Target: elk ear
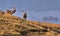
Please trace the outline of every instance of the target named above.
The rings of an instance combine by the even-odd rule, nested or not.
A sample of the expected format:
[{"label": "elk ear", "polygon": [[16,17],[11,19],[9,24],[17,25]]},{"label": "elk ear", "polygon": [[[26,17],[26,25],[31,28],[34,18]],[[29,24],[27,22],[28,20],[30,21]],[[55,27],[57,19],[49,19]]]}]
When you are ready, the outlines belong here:
[{"label": "elk ear", "polygon": [[16,8],[15,7],[11,7],[13,8],[13,13],[17,12],[16,11]]}]

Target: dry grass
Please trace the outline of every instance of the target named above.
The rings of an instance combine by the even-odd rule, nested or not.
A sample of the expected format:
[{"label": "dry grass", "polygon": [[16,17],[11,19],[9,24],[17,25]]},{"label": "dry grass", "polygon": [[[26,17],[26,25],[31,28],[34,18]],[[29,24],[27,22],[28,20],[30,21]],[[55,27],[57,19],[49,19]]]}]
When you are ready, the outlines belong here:
[{"label": "dry grass", "polygon": [[[3,15],[1,13],[0,17],[1,15],[0,20],[0,36],[56,36],[60,36],[60,33],[56,32],[58,31],[50,30],[49,31],[45,28],[50,28],[50,27],[54,29],[58,28],[60,29],[60,24],[54,24],[43,22],[43,23],[36,21],[25,20],[15,16],[9,16],[11,15],[6,16],[8,14],[5,14],[5,16]],[[57,29],[57,30],[58,30],[59,29]],[[59,32],[60,32],[60,31],[59,30]],[[1,34],[2,34],[3,35],[1,35]]]}]

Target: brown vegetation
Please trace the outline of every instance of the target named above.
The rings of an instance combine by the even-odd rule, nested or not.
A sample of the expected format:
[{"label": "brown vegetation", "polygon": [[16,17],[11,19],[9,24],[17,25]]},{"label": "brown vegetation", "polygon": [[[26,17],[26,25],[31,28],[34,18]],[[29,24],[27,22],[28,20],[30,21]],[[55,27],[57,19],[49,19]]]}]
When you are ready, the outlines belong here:
[{"label": "brown vegetation", "polygon": [[[22,18],[11,15],[11,16],[7,14],[5,15],[4,16],[1,12],[0,14],[0,36],[60,36],[60,24],[55,24],[44,22],[33,21],[27,20],[22,19]],[[4,12],[4,14],[5,14],[5,13]],[[7,15],[9,16],[6,16]]]}]

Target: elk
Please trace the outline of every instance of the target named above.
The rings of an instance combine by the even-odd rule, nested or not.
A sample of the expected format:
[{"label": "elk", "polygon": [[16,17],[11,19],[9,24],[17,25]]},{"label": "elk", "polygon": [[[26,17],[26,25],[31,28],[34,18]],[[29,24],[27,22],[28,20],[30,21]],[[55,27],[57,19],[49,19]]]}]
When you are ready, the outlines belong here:
[{"label": "elk", "polygon": [[25,20],[27,17],[27,11],[25,10],[23,10],[23,16],[22,16]]},{"label": "elk", "polygon": [[16,8],[13,7],[13,10],[7,10],[6,13],[11,14],[11,15],[15,13],[16,12]]}]

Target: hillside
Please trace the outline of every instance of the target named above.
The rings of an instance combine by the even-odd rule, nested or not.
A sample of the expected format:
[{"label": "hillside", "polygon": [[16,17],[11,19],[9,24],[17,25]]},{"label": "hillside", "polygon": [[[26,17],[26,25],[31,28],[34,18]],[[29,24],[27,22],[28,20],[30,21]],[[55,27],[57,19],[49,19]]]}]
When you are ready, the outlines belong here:
[{"label": "hillside", "polygon": [[55,24],[44,22],[43,23],[41,22],[28,20],[23,19],[19,17],[14,16],[9,14],[3,14],[1,11],[0,14],[0,36],[60,36],[60,24]]}]

